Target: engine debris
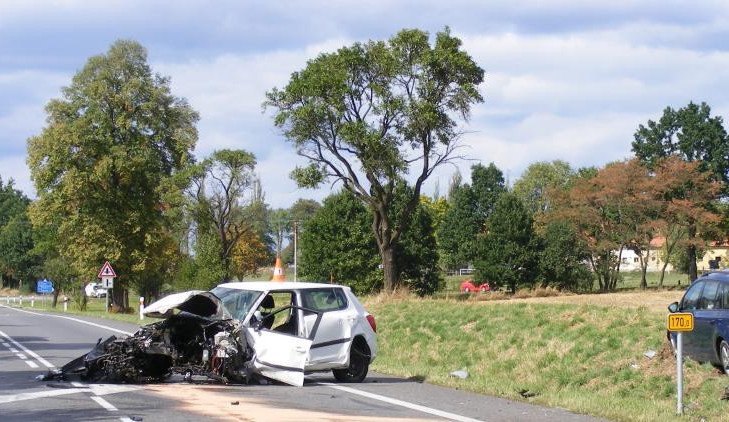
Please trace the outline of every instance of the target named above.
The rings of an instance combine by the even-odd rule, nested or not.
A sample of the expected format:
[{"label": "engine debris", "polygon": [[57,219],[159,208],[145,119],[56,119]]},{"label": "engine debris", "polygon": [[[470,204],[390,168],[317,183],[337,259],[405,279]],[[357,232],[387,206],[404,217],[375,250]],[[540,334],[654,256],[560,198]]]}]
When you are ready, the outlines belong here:
[{"label": "engine debris", "polygon": [[174,374],[182,374],[188,379],[198,374],[223,383],[247,381],[250,374],[250,361],[254,353],[247,343],[238,321],[231,319],[215,319],[184,311],[162,321],[142,327],[131,336],[120,338],[112,336],[103,341],[100,339],[91,351],[56,370],[47,373],[41,380],[65,380],[78,379],[95,382],[150,383],[163,381]]}]

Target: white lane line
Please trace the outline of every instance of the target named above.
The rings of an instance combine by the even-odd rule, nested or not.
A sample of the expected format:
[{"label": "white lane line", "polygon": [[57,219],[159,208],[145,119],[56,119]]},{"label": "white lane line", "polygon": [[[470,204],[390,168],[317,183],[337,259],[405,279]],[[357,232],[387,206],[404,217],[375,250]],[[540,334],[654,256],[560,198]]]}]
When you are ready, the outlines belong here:
[{"label": "white lane line", "polygon": [[10,348],[10,345],[8,343],[4,342],[3,341],[2,345],[7,348]]},{"label": "white lane line", "polygon": [[317,383],[334,389],[380,401],[391,404],[429,414],[450,420],[462,422],[480,422],[479,420],[451,413],[404,401],[356,389],[325,382]]},{"label": "white lane line", "polygon": [[27,311],[4,305],[0,305],[2,307],[14,310],[14,311],[26,313],[34,315],[50,317],[64,319],[108,330],[114,332],[127,335],[133,334],[130,332],[103,325],[80,319],[61,315],[57,315],[48,313],[42,313]]},{"label": "white lane line", "polygon": [[7,348],[11,351],[10,352],[14,353],[18,353],[19,351],[16,349],[12,347]]},{"label": "white lane line", "polygon": [[127,417],[121,417],[119,420],[122,422],[134,422],[131,418]]},{"label": "white lane line", "polygon": [[27,400],[35,400],[35,399],[75,394],[81,392],[90,392],[90,389],[53,389],[49,390],[45,390],[36,392],[6,395],[0,396],[0,404],[9,403]]},{"label": "white lane line", "polygon": [[107,410],[111,412],[114,411],[118,411],[118,409],[106,400],[104,398],[97,396],[91,396],[90,398],[98,404],[103,407]]},{"label": "white lane line", "polygon": [[20,353],[16,353],[16,356],[23,360],[26,360],[27,358],[24,354]]},{"label": "white lane line", "polygon": [[49,368],[55,368],[55,366],[36,353],[19,343],[2,331],[0,331],[0,335],[6,338],[6,340],[21,349],[34,358],[42,364]]},{"label": "white lane line", "polygon": [[30,360],[25,360],[24,362],[30,366],[32,368],[38,368],[39,366],[34,362]]}]

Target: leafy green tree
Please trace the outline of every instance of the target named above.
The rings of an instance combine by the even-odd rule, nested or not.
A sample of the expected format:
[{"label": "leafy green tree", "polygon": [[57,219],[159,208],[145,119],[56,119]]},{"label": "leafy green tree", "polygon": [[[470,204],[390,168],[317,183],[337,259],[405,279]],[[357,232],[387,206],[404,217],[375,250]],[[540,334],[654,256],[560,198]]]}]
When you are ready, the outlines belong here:
[{"label": "leafy green tree", "polygon": [[[357,198],[348,191],[344,191],[326,198],[322,207],[304,226],[300,244],[300,274],[306,279],[322,281],[328,280],[350,286],[360,293],[372,292],[381,288],[382,278],[375,239],[370,229],[371,221],[371,214]],[[402,270],[399,282],[421,295],[432,293],[440,287],[441,280],[437,266],[438,258],[432,226],[432,219],[426,207],[419,205],[411,216],[413,220],[403,235],[395,254],[398,264]],[[406,206],[410,188],[401,182],[397,186],[394,193],[396,199],[392,213],[398,213],[400,207]]]},{"label": "leafy green tree", "polygon": [[[476,87],[483,81],[484,72],[461,47],[461,41],[446,30],[436,34],[434,45],[429,42],[429,34],[419,30],[403,30],[387,41],[372,41],[341,48],[335,53],[322,54],[308,62],[306,68],[293,74],[286,87],[268,92],[266,105],[276,108],[275,123],[295,146],[299,154],[309,160],[309,166],[295,169],[291,174],[300,186],[315,187],[330,178],[339,181],[368,207],[373,217],[371,225],[382,261],[385,290],[394,290],[400,278],[401,269],[397,267],[395,249],[419,202],[422,185],[436,168],[454,158],[458,139],[462,133],[455,118],[467,119],[472,104],[483,101]],[[412,193],[394,224],[392,214],[395,185],[406,175],[413,175]]]},{"label": "leafy green tree", "polygon": [[592,273],[587,264],[590,258],[590,252],[585,243],[577,234],[574,227],[567,220],[554,220],[547,225],[544,232],[541,236],[541,248],[539,260],[539,273],[543,286],[553,286],[558,288],[576,291],[591,290],[594,278]]},{"label": "leafy green tree", "polygon": [[498,199],[506,190],[503,173],[491,162],[488,167],[480,164],[472,166],[471,185],[465,184],[454,190],[452,202],[439,226],[437,238],[440,252],[445,268],[455,269],[473,262],[477,254],[477,236],[484,231],[485,223]]},{"label": "leafy green tree", "polygon": [[550,194],[553,189],[567,189],[575,175],[575,173],[567,162],[560,160],[555,160],[551,162],[538,162],[531,164],[514,184],[513,191],[522,201],[532,214],[543,213],[548,211],[551,203]]},{"label": "leafy green tree", "polygon": [[378,269],[379,262],[376,243],[370,227],[371,217],[363,203],[348,191],[343,191],[325,198],[321,209],[305,224],[300,239],[300,249],[299,274],[304,279],[325,282],[329,281],[350,286],[358,293],[367,293],[380,289],[382,281],[381,270]]},{"label": "leafy green tree", "polygon": [[106,54],[91,57],[85,65],[74,77],[71,84],[63,89],[61,98],[52,100],[46,105],[47,125],[39,135],[28,139],[28,163],[39,198],[31,207],[30,216],[34,227],[52,226],[57,222],[57,243],[61,256],[68,260],[82,279],[93,279],[106,258],[112,262],[118,274],[112,298],[114,304],[121,309],[127,309],[127,288],[150,269],[142,258],[160,252],[150,248],[152,240],[164,230],[164,208],[160,186],[165,179],[188,164],[197,138],[196,123],[199,115],[184,100],[171,94],[169,79],[153,73],[148,64],[146,50],[134,41],[121,40],[114,43]]},{"label": "leafy green tree", "polygon": [[[676,154],[687,162],[699,162],[701,171],[710,171],[715,179],[724,183],[723,195],[729,194],[729,141],[721,116],[711,116],[711,109],[706,103],[696,104],[691,102],[686,106],[677,110],[667,107],[658,121],[649,120],[646,125],[640,125],[634,136],[633,150],[638,158],[653,168],[662,159]],[[696,265],[697,255],[696,245],[697,227],[689,226],[687,235],[689,240],[686,244],[686,253],[689,266],[688,270],[690,281],[694,280],[698,277]]]},{"label": "leafy green tree", "polygon": [[518,197],[512,193],[508,192],[499,196],[486,223],[486,232],[478,241],[478,255],[475,262],[476,272],[476,279],[480,282],[487,281],[492,285],[498,287],[505,285],[514,293],[518,287],[534,285],[538,274],[538,251],[540,247],[538,238],[534,233],[532,216]]},{"label": "leafy green tree", "polygon": [[5,185],[0,178],[0,279],[2,279],[2,286],[14,288],[19,287],[20,282],[24,281],[26,286],[31,286],[32,277],[37,274],[38,258],[33,251],[34,246],[31,227],[27,214],[27,208],[30,201],[21,191],[14,188],[14,180],[10,179]]},{"label": "leafy green tree", "polygon": [[[253,227],[249,224],[251,211],[249,207],[252,201],[253,173],[256,162],[252,154],[244,150],[234,150],[225,149],[215,151],[207,158],[196,164],[190,166],[179,175],[182,185],[187,186],[185,191],[188,196],[191,218],[195,228],[195,238],[209,242],[212,236],[216,237],[218,258],[206,262],[215,263],[214,267],[208,268],[210,274],[218,274],[218,262],[222,266],[222,276],[218,281],[227,280],[232,274],[231,260],[233,251],[239,239],[248,231],[252,231]],[[212,244],[205,243],[204,248],[213,248]]]}]

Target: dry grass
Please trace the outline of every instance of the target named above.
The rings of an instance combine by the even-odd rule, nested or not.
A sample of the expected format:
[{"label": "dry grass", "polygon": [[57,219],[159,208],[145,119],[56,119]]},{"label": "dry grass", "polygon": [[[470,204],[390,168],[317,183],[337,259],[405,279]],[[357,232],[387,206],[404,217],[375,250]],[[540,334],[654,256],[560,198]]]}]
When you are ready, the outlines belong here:
[{"label": "dry grass", "polygon": [[594,294],[566,295],[547,297],[534,297],[511,299],[516,303],[522,302],[527,303],[545,303],[606,306],[611,308],[618,307],[626,307],[631,308],[646,307],[649,311],[656,312],[667,312],[667,306],[672,302],[680,300],[684,292],[680,290],[667,290],[659,291],[652,290],[648,291],[636,291]]}]

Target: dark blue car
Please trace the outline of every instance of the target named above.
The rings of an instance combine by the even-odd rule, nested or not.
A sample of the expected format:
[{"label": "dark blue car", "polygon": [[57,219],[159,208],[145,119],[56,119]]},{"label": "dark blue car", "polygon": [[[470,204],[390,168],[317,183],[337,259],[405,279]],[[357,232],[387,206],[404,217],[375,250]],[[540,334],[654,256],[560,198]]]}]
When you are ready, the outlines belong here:
[{"label": "dark blue car", "polygon": [[[709,362],[724,369],[725,373],[729,373],[729,271],[720,271],[702,275],[687,290],[680,303],[676,302],[669,305],[669,312],[686,312],[694,314],[694,331],[683,333],[683,348],[684,354],[700,362]],[[670,333],[669,338],[675,349],[675,333]]]}]

